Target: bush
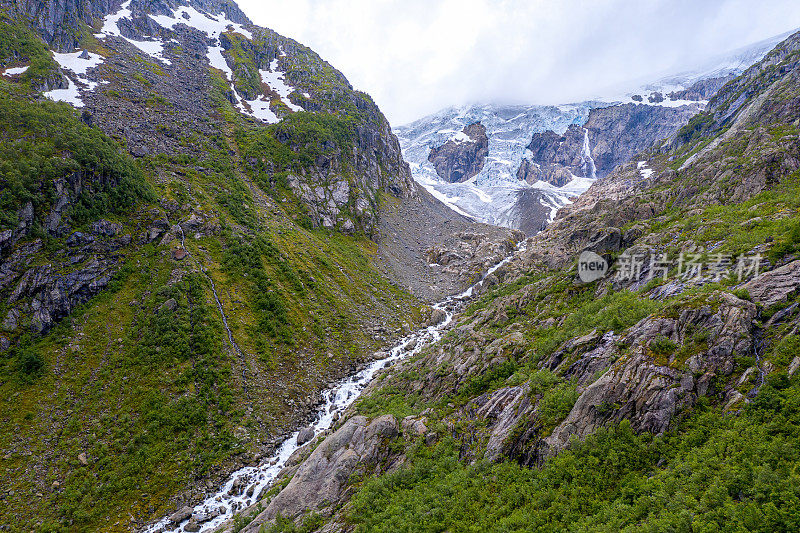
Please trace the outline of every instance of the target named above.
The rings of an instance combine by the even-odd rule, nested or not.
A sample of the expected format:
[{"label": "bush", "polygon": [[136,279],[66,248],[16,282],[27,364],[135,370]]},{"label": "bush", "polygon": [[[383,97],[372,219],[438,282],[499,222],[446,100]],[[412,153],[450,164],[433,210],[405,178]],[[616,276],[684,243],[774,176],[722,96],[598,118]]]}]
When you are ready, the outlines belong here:
[{"label": "bush", "polygon": [[538,405],[539,419],[542,425],[544,434],[548,434],[553,429],[568,415],[580,395],[573,383],[565,382],[549,389],[545,391]]},{"label": "bush", "polygon": [[677,345],[667,337],[661,335],[652,340],[649,345],[650,351],[654,354],[664,356],[673,354],[677,350]]}]

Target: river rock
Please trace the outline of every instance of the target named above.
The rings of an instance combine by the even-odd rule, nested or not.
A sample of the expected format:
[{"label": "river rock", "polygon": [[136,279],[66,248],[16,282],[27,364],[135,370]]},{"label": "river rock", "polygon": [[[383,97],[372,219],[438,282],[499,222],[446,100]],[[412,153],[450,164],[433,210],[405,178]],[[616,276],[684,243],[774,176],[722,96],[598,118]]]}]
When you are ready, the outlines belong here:
[{"label": "river rock", "polygon": [[300,430],[297,437],[296,441],[298,446],[301,446],[306,443],[313,439],[315,434],[313,428],[307,427]]},{"label": "river rock", "polygon": [[170,521],[174,524],[178,524],[191,517],[193,512],[192,508],[185,506],[170,516]]}]

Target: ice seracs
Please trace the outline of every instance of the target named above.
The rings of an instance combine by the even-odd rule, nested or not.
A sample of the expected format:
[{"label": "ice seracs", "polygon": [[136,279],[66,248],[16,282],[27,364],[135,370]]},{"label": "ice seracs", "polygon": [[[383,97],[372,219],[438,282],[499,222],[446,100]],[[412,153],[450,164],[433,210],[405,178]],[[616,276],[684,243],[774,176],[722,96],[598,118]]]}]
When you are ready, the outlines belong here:
[{"label": "ice seracs", "polygon": [[[547,184],[541,187],[533,186],[517,178],[516,172],[524,158],[533,133],[549,129],[564,132],[571,123],[584,123],[593,104],[585,103],[560,106],[522,106],[484,105],[453,107],[408,125],[395,128],[406,160],[410,162],[413,178],[438,199],[458,212],[482,222],[511,227],[520,227],[520,211],[516,207],[521,197],[532,194],[541,196],[536,202],[546,207],[551,218],[557,210],[591,184],[581,180],[570,182],[564,191]],[[481,171],[474,177],[462,183],[448,183],[440,178],[428,158],[431,148],[440,146],[449,141],[463,144],[474,140],[462,131],[465,126],[479,120],[484,126],[489,140],[489,154]]]}]

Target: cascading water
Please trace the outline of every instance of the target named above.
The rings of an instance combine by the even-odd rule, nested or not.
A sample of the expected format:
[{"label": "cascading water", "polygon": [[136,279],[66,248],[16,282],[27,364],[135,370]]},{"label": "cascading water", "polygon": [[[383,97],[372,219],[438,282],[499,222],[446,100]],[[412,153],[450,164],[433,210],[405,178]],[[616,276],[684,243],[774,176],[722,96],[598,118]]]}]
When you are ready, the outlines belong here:
[{"label": "cascading water", "polygon": [[588,131],[588,129],[584,128],[584,137],[582,153],[583,161],[583,172],[584,176],[596,180],[596,167],[595,162],[591,154]]},{"label": "cascading water", "polygon": [[[373,362],[358,372],[340,381],[330,389],[322,393],[323,405],[318,409],[316,419],[311,426],[315,436],[332,427],[337,418],[356,400],[378,371],[391,365],[398,361],[412,356],[441,338],[443,330],[451,324],[455,314],[464,301],[472,297],[476,289],[481,287],[487,277],[509,262],[515,255],[525,249],[525,240],[513,252],[486,272],[477,283],[461,293],[450,297],[434,305],[433,308],[444,312],[446,317],[439,324],[423,328],[399,341],[388,353],[387,357]],[[272,456],[264,460],[260,466],[245,467],[233,473],[217,492],[208,495],[204,501],[194,506],[192,517],[201,523],[199,532],[209,532],[232,517],[235,513],[255,503],[260,495],[278,475],[291,455],[302,446],[297,445],[298,429],[277,448]],[[166,518],[145,528],[145,533],[184,533],[187,520],[175,526]]]}]

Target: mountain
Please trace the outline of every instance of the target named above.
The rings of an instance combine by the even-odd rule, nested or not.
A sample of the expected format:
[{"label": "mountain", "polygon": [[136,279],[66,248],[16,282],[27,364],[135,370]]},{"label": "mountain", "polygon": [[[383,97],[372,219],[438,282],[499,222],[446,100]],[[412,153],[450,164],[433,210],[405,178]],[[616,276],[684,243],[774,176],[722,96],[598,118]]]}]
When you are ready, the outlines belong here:
[{"label": "mountain", "polygon": [[[530,236],[542,230],[554,218],[557,211],[587,189],[595,178],[606,176],[617,166],[659,141],[670,137],[700,111],[722,86],[761,58],[789,34],[785,34],[708,59],[678,74],[667,74],[633,89],[614,90],[591,101],[561,106],[510,106],[486,104],[447,109],[396,129],[406,159],[409,163],[415,180],[456,211],[480,221],[521,230]],[[433,161],[440,160],[439,151],[446,150],[452,159],[470,159],[468,143],[459,144],[455,141],[464,128],[478,121],[485,127],[488,135],[488,153],[482,166],[467,179],[459,179],[456,184]],[[457,147],[463,153],[456,157]]]},{"label": "mountain", "polygon": [[[555,220],[491,274],[490,280],[433,342],[379,373],[352,407],[334,425],[291,454],[271,493],[258,505],[247,509],[219,530],[255,532],[261,527],[321,531],[514,530],[619,531],[735,530],[790,531],[797,528],[800,415],[800,124],[800,35],[792,35],[712,96],[706,108],[670,139],[597,179],[579,199],[559,211]],[[612,265],[604,274],[587,279],[588,265]]]},{"label": "mountain", "polygon": [[243,465],[255,464],[311,418],[326,386],[369,364],[384,348],[436,315],[429,303],[467,287],[514,248],[521,235],[478,224],[446,208],[414,183],[388,122],[369,96],[354,89],[341,73],[304,45],[251,23],[234,2],[211,0],[0,0],[0,354],[0,466],[2,472],[0,527],[14,531],[132,531],[197,500]]}]

